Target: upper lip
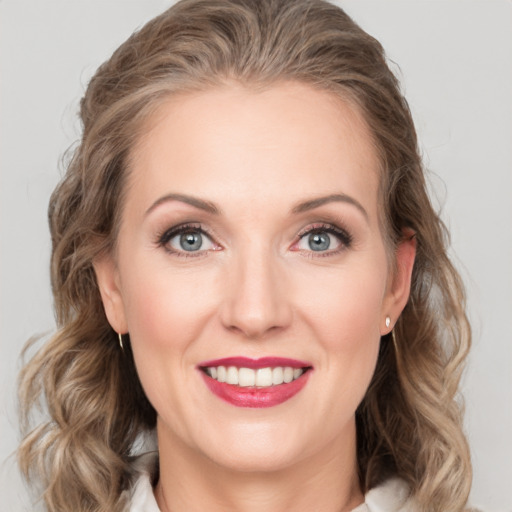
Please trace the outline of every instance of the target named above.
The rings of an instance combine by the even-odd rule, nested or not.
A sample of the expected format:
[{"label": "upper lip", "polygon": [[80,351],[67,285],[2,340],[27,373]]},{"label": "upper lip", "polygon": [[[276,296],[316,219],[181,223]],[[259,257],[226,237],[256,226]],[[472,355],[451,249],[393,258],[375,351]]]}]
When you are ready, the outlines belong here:
[{"label": "upper lip", "polygon": [[232,366],[240,368],[246,368],[257,369],[271,367],[286,367],[299,368],[312,367],[311,363],[295,359],[272,356],[255,359],[239,356],[235,356],[233,357],[229,357],[205,361],[198,364],[198,368],[214,367],[223,366],[227,367]]}]

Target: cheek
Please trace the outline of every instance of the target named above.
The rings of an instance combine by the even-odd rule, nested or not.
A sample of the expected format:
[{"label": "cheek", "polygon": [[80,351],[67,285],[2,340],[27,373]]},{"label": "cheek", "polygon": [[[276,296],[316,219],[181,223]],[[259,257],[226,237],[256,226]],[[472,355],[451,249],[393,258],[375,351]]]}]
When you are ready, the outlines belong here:
[{"label": "cheek", "polygon": [[128,325],[132,339],[137,343],[147,347],[171,352],[184,349],[196,336],[210,309],[212,284],[208,280],[208,276],[200,272],[192,272],[178,273],[170,271],[163,257],[163,264],[156,258],[147,258],[129,263],[129,276],[123,284],[123,294]]},{"label": "cheek", "polygon": [[317,275],[314,283],[306,285],[316,291],[304,299],[303,316],[322,347],[322,367],[327,369],[334,386],[357,406],[364,394],[373,374],[379,350],[383,301],[386,287],[386,266],[378,263],[371,265],[346,267],[322,276]]},{"label": "cheek", "polygon": [[340,346],[340,342],[356,343],[358,339],[363,339],[369,337],[380,337],[379,330],[386,287],[386,270],[379,265],[372,270],[367,267],[357,267],[343,268],[330,272],[315,275],[313,280],[304,283],[303,288],[314,291],[303,295],[303,300],[306,305],[304,309],[311,324],[322,331],[327,339],[332,341],[335,346]]},{"label": "cheek", "polygon": [[[177,273],[169,270],[169,265],[159,263],[158,258],[134,258],[126,264],[129,271],[124,274],[123,287],[123,296],[128,328],[138,375],[147,396],[160,415],[169,410],[180,411],[184,414],[178,391],[188,384],[194,373],[185,370],[195,365],[194,354],[194,343],[200,336],[211,316],[213,294],[208,292],[213,288],[208,276],[201,272]],[[173,415],[169,422],[174,422]]]}]

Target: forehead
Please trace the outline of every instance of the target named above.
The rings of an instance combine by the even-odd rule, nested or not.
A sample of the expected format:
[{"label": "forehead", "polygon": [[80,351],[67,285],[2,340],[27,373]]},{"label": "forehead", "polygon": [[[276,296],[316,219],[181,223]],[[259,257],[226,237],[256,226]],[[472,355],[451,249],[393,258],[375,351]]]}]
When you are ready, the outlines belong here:
[{"label": "forehead", "polygon": [[205,91],[170,96],[147,121],[143,134],[131,154],[130,194],[147,205],[159,195],[175,192],[204,196],[213,202],[239,199],[247,204],[295,201],[307,196],[335,193],[353,194],[371,210],[376,209],[379,168],[379,162],[370,131],[360,111],[353,105],[330,93],[302,84],[292,82],[279,84],[261,91],[255,91],[239,85],[228,85]]}]

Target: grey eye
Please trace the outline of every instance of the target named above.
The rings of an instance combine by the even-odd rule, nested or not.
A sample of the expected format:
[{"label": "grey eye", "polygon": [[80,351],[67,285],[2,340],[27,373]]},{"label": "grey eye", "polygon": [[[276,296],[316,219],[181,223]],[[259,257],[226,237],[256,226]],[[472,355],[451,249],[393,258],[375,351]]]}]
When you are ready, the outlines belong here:
[{"label": "grey eye", "polygon": [[169,252],[185,254],[186,253],[201,253],[216,249],[216,246],[208,234],[204,232],[202,228],[189,226],[178,226],[167,231],[160,237],[159,244],[168,248]]},{"label": "grey eye", "polygon": [[179,244],[181,249],[188,252],[200,250],[202,246],[203,242],[203,238],[200,232],[190,232],[188,233],[184,233],[179,236]]},{"label": "grey eye", "polygon": [[344,249],[349,249],[352,245],[352,236],[344,229],[332,224],[316,223],[305,228],[299,234],[299,240],[290,249],[295,251],[299,250],[312,256],[317,252],[317,256],[333,256],[340,253]]},{"label": "grey eye", "polygon": [[308,235],[307,240],[309,248],[314,251],[324,251],[329,249],[331,244],[330,235],[324,232],[322,233],[313,233]]}]

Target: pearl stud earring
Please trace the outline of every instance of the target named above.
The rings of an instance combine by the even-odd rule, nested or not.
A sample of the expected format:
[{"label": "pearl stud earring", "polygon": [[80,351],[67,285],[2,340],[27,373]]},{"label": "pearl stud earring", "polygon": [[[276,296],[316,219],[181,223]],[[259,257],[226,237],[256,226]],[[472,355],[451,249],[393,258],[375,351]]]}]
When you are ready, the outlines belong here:
[{"label": "pearl stud earring", "polygon": [[386,328],[389,328],[391,324],[391,320],[389,316],[386,316],[385,321]]}]

